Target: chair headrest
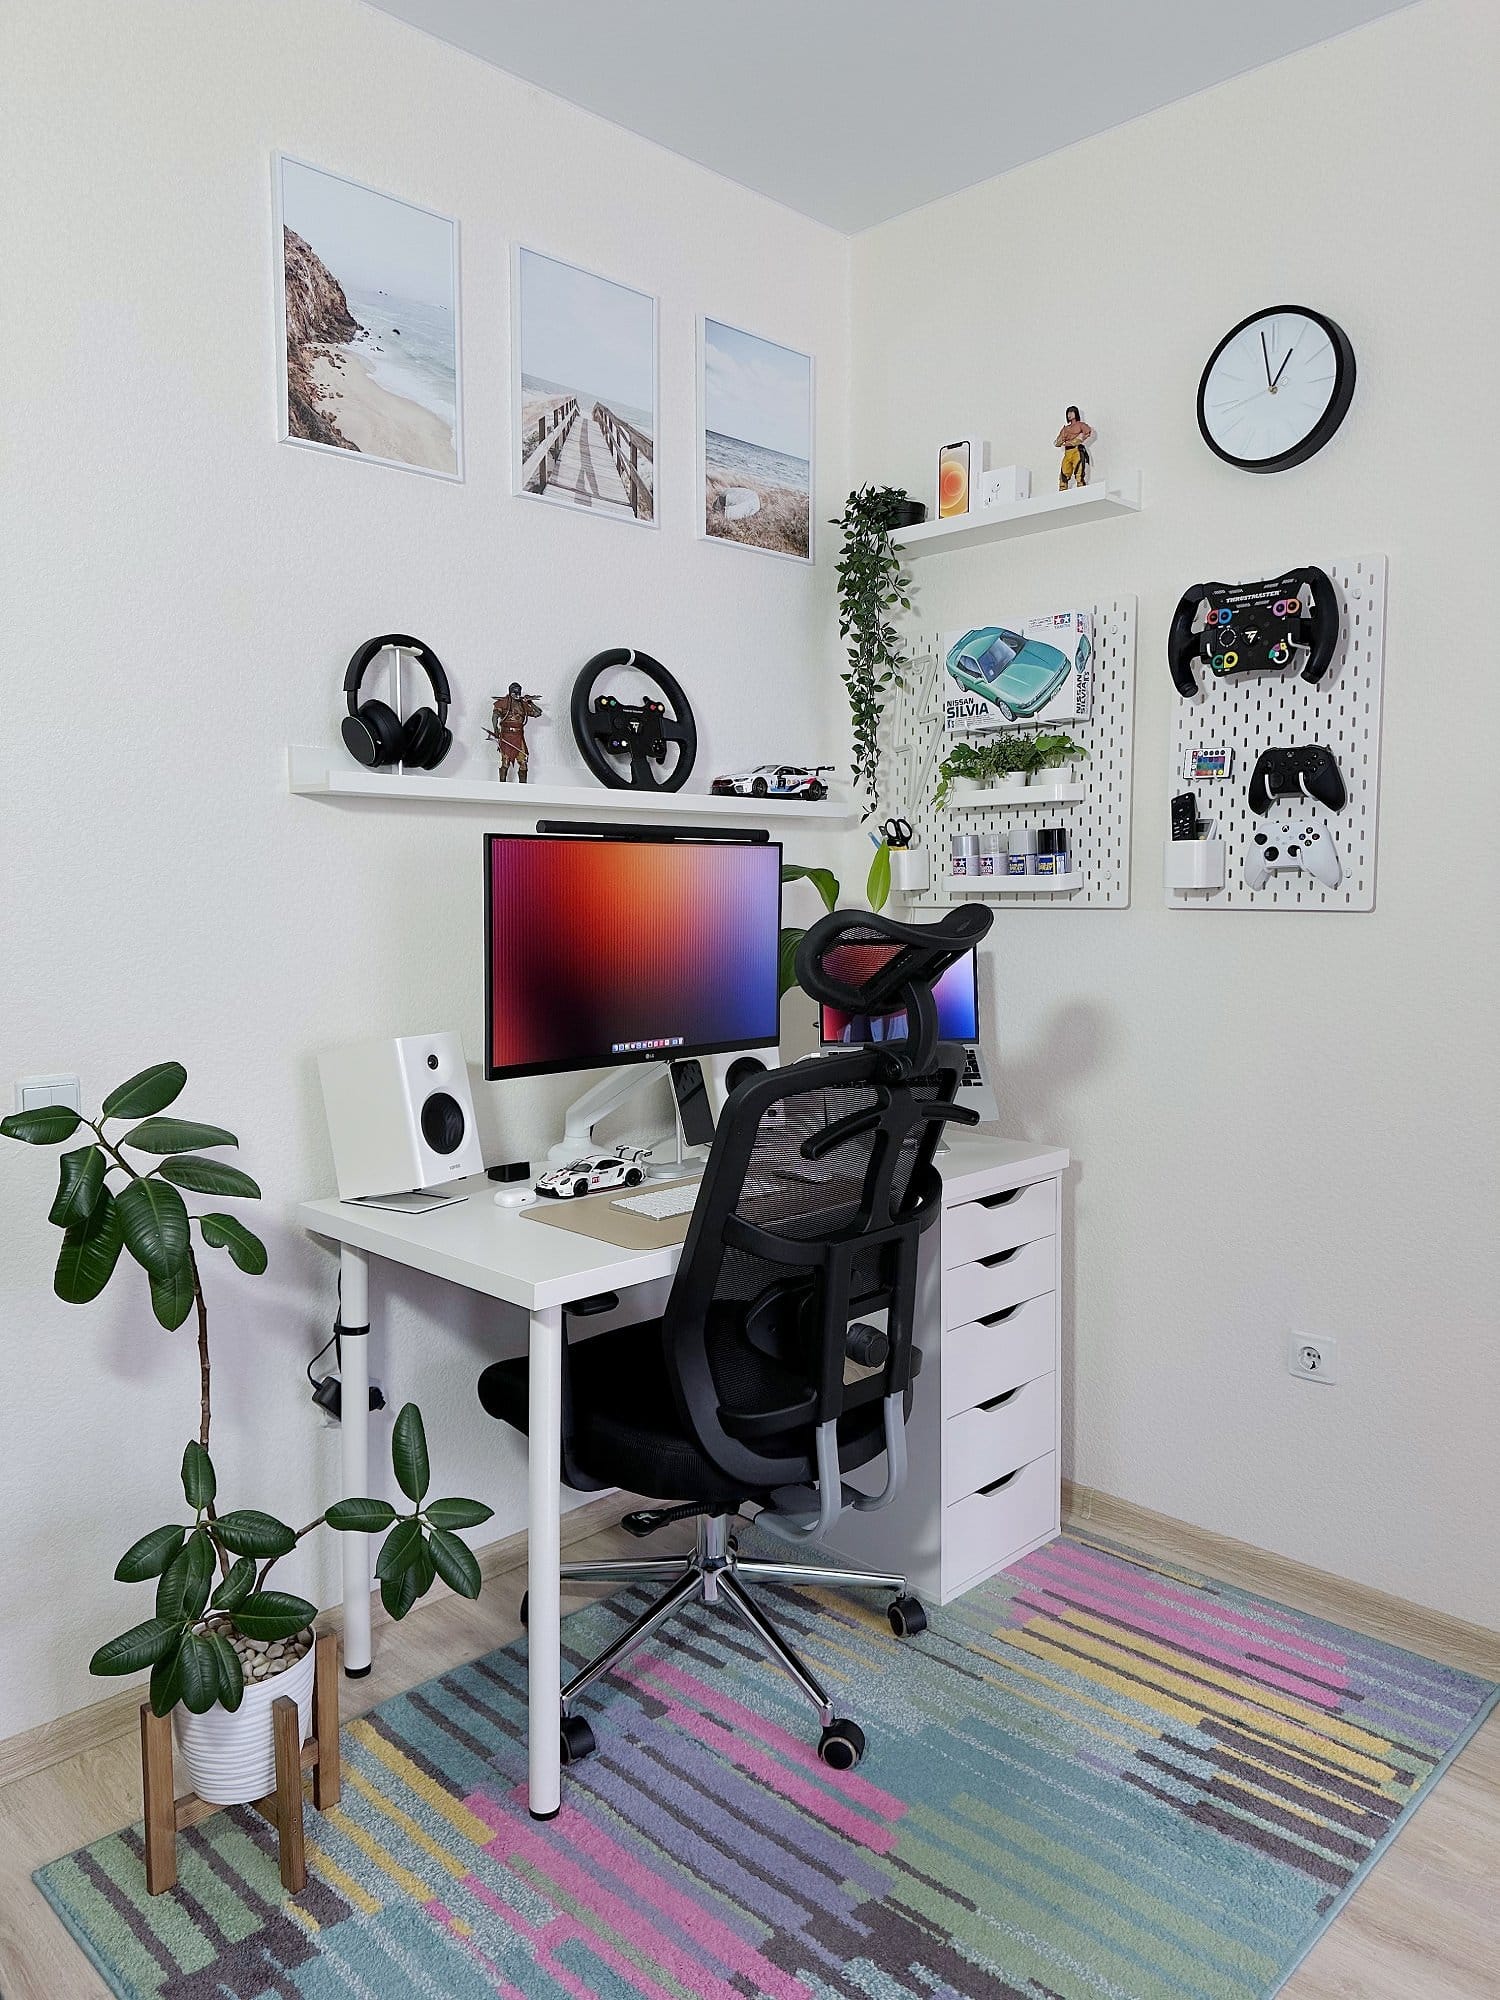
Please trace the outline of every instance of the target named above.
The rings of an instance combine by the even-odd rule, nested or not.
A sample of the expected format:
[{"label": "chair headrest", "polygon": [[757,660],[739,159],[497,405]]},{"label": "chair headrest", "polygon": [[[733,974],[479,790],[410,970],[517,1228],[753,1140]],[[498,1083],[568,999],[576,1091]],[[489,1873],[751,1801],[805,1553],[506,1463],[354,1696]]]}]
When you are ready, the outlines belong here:
[{"label": "chair headrest", "polygon": [[814,1000],[851,1012],[876,1015],[905,1009],[910,1027],[904,1066],[918,1072],[930,1063],[937,1038],[936,1006],[932,996],[933,985],[951,965],[980,942],[992,927],[993,911],[979,904],[962,904],[931,924],[908,925],[879,914],[842,909],[825,916],[807,930],[796,951],[795,970],[798,983]]}]

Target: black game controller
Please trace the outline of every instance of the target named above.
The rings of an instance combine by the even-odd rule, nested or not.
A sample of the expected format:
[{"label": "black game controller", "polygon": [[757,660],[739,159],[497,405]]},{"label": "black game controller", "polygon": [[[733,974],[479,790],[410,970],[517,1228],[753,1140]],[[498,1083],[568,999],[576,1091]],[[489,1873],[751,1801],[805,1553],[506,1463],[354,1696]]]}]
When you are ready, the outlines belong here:
[{"label": "black game controller", "polygon": [[1297,747],[1283,746],[1269,748],[1260,755],[1249,783],[1248,802],[1253,812],[1264,815],[1277,797],[1300,794],[1325,805],[1332,811],[1341,811],[1347,803],[1346,786],[1333,753],[1325,746],[1310,744]]},{"label": "black game controller", "polygon": [[1201,663],[1214,677],[1280,671],[1298,661],[1302,678],[1315,685],[1323,679],[1334,656],[1340,633],[1338,600],[1329,576],[1316,566],[1304,566],[1271,580],[1241,584],[1209,583],[1192,586],[1180,600],[1173,617],[1168,643],[1169,665],[1177,692],[1190,699],[1199,693],[1195,669]]}]

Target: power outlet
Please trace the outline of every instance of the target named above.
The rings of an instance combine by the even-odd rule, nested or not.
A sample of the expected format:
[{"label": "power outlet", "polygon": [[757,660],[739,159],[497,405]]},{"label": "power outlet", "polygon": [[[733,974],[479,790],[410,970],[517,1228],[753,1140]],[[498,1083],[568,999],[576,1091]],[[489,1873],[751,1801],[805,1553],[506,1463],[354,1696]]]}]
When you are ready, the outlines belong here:
[{"label": "power outlet", "polygon": [[1330,1384],[1337,1382],[1337,1340],[1331,1337],[1310,1335],[1293,1330],[1289,1335],[1287,1366],[1290,1374],[1301,1380]]}]

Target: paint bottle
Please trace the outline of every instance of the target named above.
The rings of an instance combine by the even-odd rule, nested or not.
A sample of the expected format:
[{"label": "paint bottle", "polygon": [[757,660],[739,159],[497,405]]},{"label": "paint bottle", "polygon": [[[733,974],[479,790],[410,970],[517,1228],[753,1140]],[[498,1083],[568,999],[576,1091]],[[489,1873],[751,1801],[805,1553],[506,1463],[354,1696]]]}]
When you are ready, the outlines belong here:
[{"label": "paint bottle", "polygon": [[968,837],[963,835],[954,835],[951,840],[951,873],[956,877],[968,876],[968,853],[966,843]]},{"label": "paint bottle", "polygon": [[1033,827],[1013,829],[1009,836],[1006,873],[1010,878],[1036,873],[1035,865],[1037,856],[1037,833]]},{"label": "paint bottle", "polygon": [[1006,836],[1002,833],[987,832],[981,836],[979,873],[983,877],[992,877],[1005,874],[1008,850]]}]

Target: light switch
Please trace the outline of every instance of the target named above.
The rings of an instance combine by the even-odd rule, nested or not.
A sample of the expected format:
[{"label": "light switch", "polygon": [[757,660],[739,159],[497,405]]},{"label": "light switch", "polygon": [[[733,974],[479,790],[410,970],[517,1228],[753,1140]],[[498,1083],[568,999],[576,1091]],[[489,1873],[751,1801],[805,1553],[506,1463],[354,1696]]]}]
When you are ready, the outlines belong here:
[{"label": "light switch", "polygon": [[17,1111],[32,1110],[58,1103],[81,1113],[81,1079],[75,1075],[46,1075],[19,1079],[15,1087],[15,1107]]}]

